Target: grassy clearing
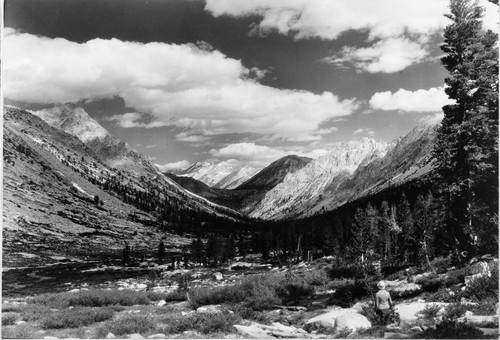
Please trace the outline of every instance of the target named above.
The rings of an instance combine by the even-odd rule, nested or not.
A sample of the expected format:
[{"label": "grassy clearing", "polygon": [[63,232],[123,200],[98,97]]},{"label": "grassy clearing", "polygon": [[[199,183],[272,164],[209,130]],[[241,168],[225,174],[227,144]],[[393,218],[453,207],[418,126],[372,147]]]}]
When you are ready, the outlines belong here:
[{"label": "grassy clearing", "polygon": [[91,324],[108,320],[112,318],[114,314],[113,310],[109,308],[100,308],[80,307],[75,308],[62,311],[58,311],[42,318],[40,322],[41,327],[45,329],[53,329],[76,328],[89,325]]},{"label": "grassy clearing", "polygon": [[88,291],[69,292],[54,294],[44,294],[33,297],[27,302],[47,306],[51,308],[62,309],[72,306],[93,307],[99,307],[115,305],[128,306],[145,304],[149,304],[150,300],[145,292],[138,292],[130,290],[86,290]]},{"label": "grassy clearing", "polygon": [[126,316],[117,320],[111,320],[106,322],[102,325],[97,328],[96,333],[97,338],[105,338],[108,333],[112,333],[116,336],[120,336],[130,334],[138,333],[144,335],[152,332],[156,330],[156,323],[149,316],[139,315],[135,315],[131,316]]},{"label": "grassy clearing", "polygon": [[241,317],[239,314],[225,310],[219,313],[195,313],[184,317],[170,318],[164,321],[169,324],[160,332],[167,334],[175,334],[190,330],[194,330],[203,334],[224,333],[233,333],[236,331],[233,325],[241,321]]}]

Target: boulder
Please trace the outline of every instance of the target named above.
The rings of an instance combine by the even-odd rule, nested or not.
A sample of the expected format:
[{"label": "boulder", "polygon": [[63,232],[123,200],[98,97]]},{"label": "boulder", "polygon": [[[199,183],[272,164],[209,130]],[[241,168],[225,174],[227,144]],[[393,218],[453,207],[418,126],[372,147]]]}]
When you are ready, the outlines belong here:
[{"label": "boulder", "polygon": [[213,274],[213,276],[216,281],[220,281],[223,280],[223,274],[219,272],[217,272]]},{"label": "boulder", "polygon": [[481,278],[485,276],[487,276],[487,274],[476,274],[467,276],[464,277],[465,287],[470,287],[473,282],[477,279]]},{"label": "boulder", "polygon": [[144,339],[144,338],[141,334],[137,333],[134,333],[130,335],[127,337],[130,339]]},{"label": "boulder", "polygon": [[154,334],[147,337],[149,339],[159,339],[166,338],[166,335],[162,333],[156,333],[158,334]]},{"label": "boulder", "polygon": [[415,326],[411,328],[410,331],[415,332],[419,332],[417,333],[423,332],[423,329],[422,328],[418,326]]},{"label": "boulder", "polygon": [[204,306],[197,308],[196,312],[201,313],[217,313],[221,312],[220,308],[222,307],[219,305],[206,305],[208,306]]},{"label": "boulder", "polygon": [[274,337],[270,335],[269,335],[263,330],[254,324],[253,324],[249,326],[238,325],[234,325],[234,326],[241,335],[246,338],[267,339],[274,339]]},{"label": "boulder", "polygon": [[312,330],[320,328],[335,329],[335,322],[337,317],[349,311],[353,313],[357,313],[355,310],[338,308],[336,308],[326,313],[321,314],[308,320],[305,326],[307,330]]},{"label": "boulder", "polygon": [[423,302],[417,301],[419,302],[402,303],[395,305],[395,311],[399,314],[401,322],[410,322],[414,321],[418,319],[418,313],[425,309],[427,305],[438,305],[444,307],[448,303],[440,303],[436,302],[430,303]]},{"label": "boulder", "polygon": [[106,339],[114,339],[115,337],[116,336],[112,333],[108,333],[106,337]]},{"label": "boulder", "polygon": [[384,338],[387,339],[405,339],[412,338],[412,335],[403,333],[391,332],[385,332],[384,334]]},{"label": "boulder", "polygon": [[246,337],[259,338],[303,338],[308,337],[308,333],[302,329],[298,329],[292,326],[286,326],[280,323],[275,322],[270,325],[266,325],[260,324],[253,322],[250,326],[234,325],[234,326],[238,331],[241,334]]},{"label": "boulder", "polygon": [[162,300],[158,302],[157,306],[161,306],[160,307],[166,304],[166,301],[164,300]]},{"label": "boulder", "polygon": [[493,323],[497,323],[499,319],[495,316],[485,316],[473,315],[471,316],[463,316],[457,319],[457,321],[462,322],[464,322],[472,324],[478,324]]},{"label": "boulder", "polygon": [[472,265],[470,270],[470,274],[473,275],[481,274],[486,275],[490,277],[491,275],[491,273],[487,262],[483,261],[478,261]]},{"label": "boulder", "polygon": [[479,330],[481,330],[485,336],[497,337],[498,339],[499,333],[499,329],[497,328],[479,328]]},{"label": "boulder", "polygon": [[335,323],[335,330],[340,331],[346,329],[353,331],[364,329],[371,328],[371,322],[364,316],[358,313],[347,312],[338,316]]}]

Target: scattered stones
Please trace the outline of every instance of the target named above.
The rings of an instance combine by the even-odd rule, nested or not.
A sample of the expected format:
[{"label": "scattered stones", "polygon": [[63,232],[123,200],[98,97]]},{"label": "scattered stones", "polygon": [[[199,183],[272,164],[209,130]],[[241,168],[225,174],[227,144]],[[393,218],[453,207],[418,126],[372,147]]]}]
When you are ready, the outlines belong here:
[{"label": "scattered stones", "polygon": [[158,302],[157,305],[157,306],[161,306],[160,307],[166,304],[166,301],[164,300],[162,300]]}]

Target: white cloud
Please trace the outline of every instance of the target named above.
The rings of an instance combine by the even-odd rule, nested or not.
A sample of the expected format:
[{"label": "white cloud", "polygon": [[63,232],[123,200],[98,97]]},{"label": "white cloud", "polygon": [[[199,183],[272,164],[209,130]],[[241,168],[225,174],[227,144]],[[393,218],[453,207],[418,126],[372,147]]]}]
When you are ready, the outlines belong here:
[{"label": "white cloud", "polygon": [[[368,31],[369,35],[368,41],[371,45],[365,48],[351,47],[335,54],[336,65],[343,66],[347,63],[364,71],[373,72],[397,72],[412,64],[423,61],[428,54],[426,36],[442,30],[450,21],[442,15],[449,12],[447,0],[380,0],[374,1],[356,0],[224,0],[207,0],[205,9],[215,16],[227,15],[238,17],[256,15],[262,18],[259,22],[252,25],[250,35],[258,34],[265,36],[274,31],[283,35],[291,35],[296,39],[317,38],[333,40],[349,30]],[[498,8],[486,0],[480,0],[481,5],[487,8],[483,27],[498,31]],[[412,36],[409,41],[405,36]]]},{"label": "white cloud", "polygon": [[308,140],[321,138],[317,131],[320,125],[334,118],[351,114],[356,107],[355,100],[341,100],[330,92],[315,94],[305,91],[278,89],[259,84],[255,79],[251,79],[252,73],[257,78],[265,75],[265,71],[246,69],[239,60],[232,59],[219,52],[200,48],[193,44],[179,45],[160,43],[149,43],[127,42],[114,39],[108,40],[96,39],[80,44],[59,38],[53,39],[15,32],[11,29],[5,29],[3,70],[5,97],[14,100],[37,103],[59,103],[93,98],[119,96],[123,98],[126,105],[136,111],[108,117],[124,128],[138,127],[149,128],[173,125],[195,131],[200,135],[251,132],[277,136],[289,140]]},{"label": "white cloud", "polygon": [[360,128],[356,130],[353,133],[353,135],[355,135],[359,134],[364,133],[370,136],[373,136],[375,133],[375,131],[371,129],[366,129]]},{"label": "white cloud", "polygon": [[442,120],[444,116],[443,112],[439,112],[431,115],[427,115],[419,119],[418,122],[422,124],[431,125],[435,125],[439,124]]},{"label": "white cloud", "polygon": [[342,67],[352,67],[358,70],[365,71],[372,73],[391,73],[400,71],[411,65],[425,60],[430,55],[426,47],[405,37],[392,38],[380,40],[370,47],[362,48],[345,47],[338,53],[331,57],[325,58],[324,61]]},{"label": "white cloud", "polygon": [[254,166],[265,166],[278,159],[288,155],[296,155],[305,157],[316,158],[327,153],[329,151],[322,149],[317,149],[306,151],[299,147],[297,148],[290,147],[288,148],[272,147],[244,142],[246,143],[239,143],[231,144],[220,149],[214,149],[210,150],[211,155],[217,157],[242,160],[248,162]]},{"label": "white cloud", "polygon": [[378,92],[373,95],[369,102],[372,109],[379,110],[397,110],[405,112],[435,112],[441,110],[442,106],[453,103],[448,97],[444,91],[444,87],[426,89],[428,90],[420,89],[415,91],[411,91],[400,89],[396,92],[393,93],[389,91],[383,92]]},{"label": "white cloud", "polygon": [[186,160],[184,160],[180,161],[171,163],[167,163],[163,165],[157,164],[155,164],[162,172],[174,169],[185,169],[191,165],[191,163]]}]

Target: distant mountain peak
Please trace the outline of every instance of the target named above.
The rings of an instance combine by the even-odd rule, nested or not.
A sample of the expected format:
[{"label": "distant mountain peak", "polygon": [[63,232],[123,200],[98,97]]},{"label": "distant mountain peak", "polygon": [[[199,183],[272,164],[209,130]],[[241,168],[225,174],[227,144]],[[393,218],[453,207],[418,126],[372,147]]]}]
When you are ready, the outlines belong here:
[{"label": "distant mountain peak", "polygon": [[75,136],[85,143],[95,139],[103,139],[110,135],[108,131],[102,127],[99,123],[89,116],[85,110],[74,103],[64,103],[66,104],[59,105],[49,108],[36,111],[32,113],[42,119],[50,125]]}]

